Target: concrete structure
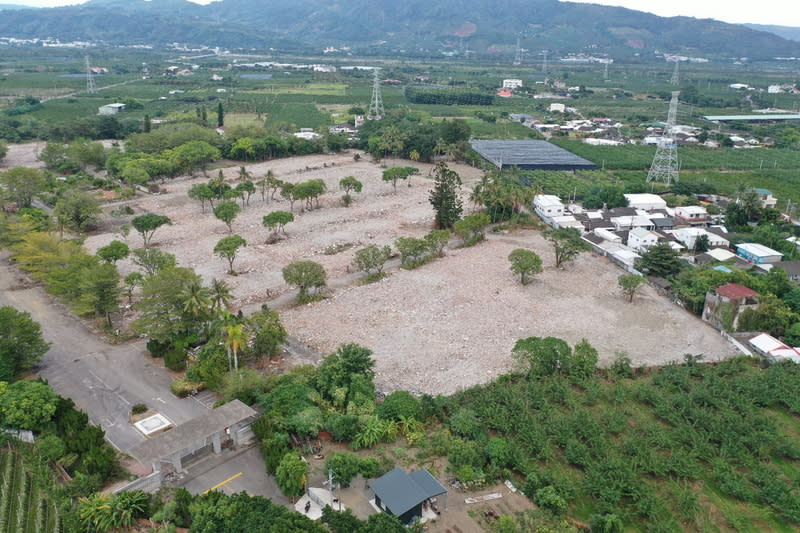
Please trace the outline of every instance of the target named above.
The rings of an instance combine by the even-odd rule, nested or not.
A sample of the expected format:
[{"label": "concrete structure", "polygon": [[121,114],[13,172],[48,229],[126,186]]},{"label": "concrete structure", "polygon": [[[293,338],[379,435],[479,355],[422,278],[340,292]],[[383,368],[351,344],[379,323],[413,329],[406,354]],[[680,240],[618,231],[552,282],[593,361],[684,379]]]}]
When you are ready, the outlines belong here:
[{"label": "concrete structure", "polygon": [[98,115],[110,115],[117,114],[125,110],[125,104],[121,103],[114,103],[110,104],[104,105],[98,108]]},{"label": "concrete structure", "polygon": [[793,361],[795,363],[800,363],[800,350],[791,347],[783,343],[777,339],[765,333],[762,333],[748,340],[748,344],[753,348],[755,352],[773,362]]},{"label": "concrete structure", "polygon": [[667,205],[666,201],[656,194],[644,193],[639,194],[624,194],[624,196],[628,201],[628,206],[637,209],[649,210],[666,209]]},{"label": "concrete structure", "polygon": [[629,232],[627,246],[638,252],[642,252],[657,244],[659,236],[653,232],[640,227],[637,227]]},{"label": "concrete structure", "polygon": [[710,232],[703,228],[685,227],[666,231],[666,233],[671,235],[690,250],[694,250],[697,240],[703,236],[707,236],[709,248],[728,248],[731,242],[717,234]]},{"label": "concrete structure", "polygon": [[[404,524],[411,522],[414,517],[423,517],[424,510],[430,505],[434,511],[446,509],[446,500],[447,490],[426,470],[420,470],[409,473],[398,467],[368,484],[374,495],[374,506],[379,510],[386,512],[395,516]],[[437,500],[441,497],[445,497],[444,506]]]},{"label": "concrete structure", "polygon": [[747,287],[732,282],[719,287],[713,292],[707,292],[702,318],[705,321],[710,323],[716,328],[722,330],[733,331],[737,330],[739,315],[746,309],[754,309],[758,307],[757,292]]},{"label": "concrete structure", "polygon": [[705,253],[707,254],[717,261],[723,262],[735,259],[737,255],[723,248],[714,248]]},{"label": "concrete structure", "polygon": [[681,224],[693,226],[702,226],[706,224],[708,220],[708,212],[704,207],[698,206],[683,206],[675,208],[675,222]]},{"label": "concrete structure", "polygon": [[256,418],[257,412],[237,399],[213,410],[139,444],[130,450],[130,454],[145,465],[152,464],[154,471],[161,471],[164,463],[179,473],[183,471],[183,461],[210,452],[217,454],[221,453],[223,445],[240,446],[252,440],[250,425]]},{"label": "concrete structure", "polygon": [[616,231],[629,230],[639,227],[649,230],[655,229],[655,227],[651,220],[648,217],[637,215],[625,216],[611,217],[610,220]]},{"label": "concrete structure", "polygon": [[757,243],[743,243],[736,246],[737,251],[737,255],[749,261],[757,264],[766,263],[776,263],[781,261],[783,254],[777,251]]},{"label": "concrete structure", "polygon": [[535,195],[533,201],[534,211],[541,216],[552,218],[552,217],[561,216],[564,214],[564,205],[558,196],[552,195]]},{"label": "concrete structure", "polygon": [[505,89],[511,89],[511,90],[523,87],[523,83],[521,79],[504,79],[502,87]]},{"label": "concrete structure", "polygon": [[320,520],[322,517],[322,511],[326,506],[330,506],[334,510],[342,512],[347,510],[346,506],[341,503],[330,490],[324,488],[314,487],[309,487],[306,492],[294,505],[294,510],[300,514],[304,514],[313,520]]},{"label": "concrete structure", "polygon": [[562,103],[551,103],[548,109],[550,113],[551,112],[558,112],[562,113],[566,112],[566,105]]},{"label": "concrete structure", "polygon": [[757,193],[761,202],[762,208],[774,208],[777,204],[777,198],[774,197],[772,192],[769,190],[761,188],[754,188],[753,191]]}]

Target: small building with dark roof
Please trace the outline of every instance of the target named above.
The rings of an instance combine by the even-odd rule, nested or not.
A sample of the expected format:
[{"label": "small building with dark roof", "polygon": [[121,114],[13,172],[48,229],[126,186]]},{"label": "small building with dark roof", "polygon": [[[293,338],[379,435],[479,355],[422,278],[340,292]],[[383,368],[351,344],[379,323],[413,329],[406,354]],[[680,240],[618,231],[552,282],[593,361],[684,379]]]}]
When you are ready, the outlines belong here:
[{"label": "small building with dark roof", "polygon": [[572,153],[546,141],[538,140],[475,140],[470,143],[473,150],[490,163],[499,169],[516,167],[522,170],[592,170],[597,168],[595,164]]},{"label": "small building with dark roof", "polygon": [[402,468],[398,467],[368,484],[374,495],[374,503],[377,508],[396,517],[404,524],[411,522],[414,518],[423,516],[423,506],[429,504],[431,500],[447,494],[447,490],[425,469],[407,473]]}]

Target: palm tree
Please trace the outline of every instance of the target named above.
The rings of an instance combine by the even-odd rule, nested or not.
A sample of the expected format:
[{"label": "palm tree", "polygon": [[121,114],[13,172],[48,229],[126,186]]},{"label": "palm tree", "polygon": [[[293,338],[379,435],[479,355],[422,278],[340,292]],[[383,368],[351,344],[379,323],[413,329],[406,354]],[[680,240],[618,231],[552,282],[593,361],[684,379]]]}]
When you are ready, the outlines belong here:
[{"label": "palm tree", "polygon": [[248,334],[243,323],[237,323],[224,326],[225,346],[228,352],[229,364],[229,368],[230,370],[231,355],[233,362],[233,369],[238,371],[238,353],[242,346],[246,345],[248,341]]},{"label": "palm tree", "polygon": [[203,317],[208,315],[212,306],[211,295],[211,291],[207,288],[202,286],[201,281],[194,281],[185,287],[182,294],[184,303],[183,309],[185,313],[195,317]]},{"label": "palm tree", "polygon": [[245,166],[240,166],[240,168],[238,172],[238,180],[241,181],[246,181],[251,179],[252,175],[247,171]]},{"label": "palm tree", "polygon": [[219,315],[222,311],[230,311],[233,298],[230,287],[224,280],[213,279],[211,283],[210,293],[211,303],[211,310]]}]

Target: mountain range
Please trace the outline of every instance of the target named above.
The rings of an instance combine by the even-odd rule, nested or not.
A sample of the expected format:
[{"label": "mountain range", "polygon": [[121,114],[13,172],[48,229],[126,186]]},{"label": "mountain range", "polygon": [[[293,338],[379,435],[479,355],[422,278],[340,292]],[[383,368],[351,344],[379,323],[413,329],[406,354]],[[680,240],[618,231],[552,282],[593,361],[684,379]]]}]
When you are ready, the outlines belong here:
[{"label": "mountain range", "polygon": [[55,38],[63,41],[80,40],[103,41],[114,44],[161,44],[175,42],[232,48],[275,48],[288,51],[348,46],[362,54],[393,53],[428,56],[466,48],[480,56],[513,53],[518,36],[523,47],[535,51],[607,53],[613,56],[644,56],[655,51],[700,56],[767,58],[778,56],[800,56],[800,43],[762,30],[712,20],[683,17],[666,18],[623,8],[548,0],[222,0],[203,6],[184,0],[92,0],[85,4],[70,7],[4,10],[0,19],[0,36],[23,38]]}]

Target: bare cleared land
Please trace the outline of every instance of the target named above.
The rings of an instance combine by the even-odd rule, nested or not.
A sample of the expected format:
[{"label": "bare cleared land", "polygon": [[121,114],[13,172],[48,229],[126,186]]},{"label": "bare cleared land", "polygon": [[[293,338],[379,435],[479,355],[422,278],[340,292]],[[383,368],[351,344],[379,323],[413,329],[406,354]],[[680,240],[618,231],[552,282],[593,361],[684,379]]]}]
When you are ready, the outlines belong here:
[{"label": "bare cleared land", "polygon": [[[283,320],[291,335],[313,349],[326,354],[345,342],[356,342],[374,349],[378,384],[382,390],[410,389],[430,393],[449,393],[474,384],[488,381],[511,367],[510,350],[517,339],[532,336],[557,336],[573,344],[585,337],[599,350],[603,364],[612,360],[616,351],[627,351],[635,366],[657,365],[680,359],[685,353],[704,354],[706,360],[720,360],[737,352],[710,327],[645,286],[631,305],[620,296],[616,280],[622,271],[602,258],[586,254],[564,269],[555,269],[551,247],[537,231],[527,230],[509,234],[490,234],[487,241],[472,248],[448,250],[447,256],[412,271],[391,269],[389,277],[372,285],[359,285],[351,266],[355,250],[370,244],[390,244],[399,236],[420,237],[432,229],[433,213],[427,199],[432,182],[426,177],[429,167],[421,164],[421,175],[399,184],[396,192],[380,179],[382,169],[369,161],[354,162],[350,155],[328,156],[317,155],[249,165],[248,170],[258,180],[269,168],[281,179],[294,182],[323,177],[329,190],[318,209],[302,213],[295,204],[296,221],[287,226],[288,238],[274,244],[264,244],[268,231],[261,226],[261,217],[272,210],[290,208],[286,200],[263,204],[257,193],[234,223],[234,230],[249,242],[235,262],[239,276],[226,275],[227,263],[212,254],[215,243],[228,233],[225,225],[185,195],[190,185],[206,178],[168,183],[169,194],[134,199],[127,203],[139,213],[152,212],[168,215],[175,225],[158,229],[153,243],[177,256],[180,265],[192,267],[206,279],[223,278],[231,284],[240,307],[250,308],[266,303],[284,302],[294,292],[284,284],[280,270],[293,260],[311,259],[324,265],[334,294],[327,300],[282,311]],[[532,248],[544,258],[545,270],[532,284],[523,287],[510,271],[507,256],[516,247]],[[351,208],[341,207],[338,181],[349,174],[364,182],[364,190]],[[455,165],[465,182],[465,192],[480,175],[477,169]],[[86,245],[93,250],[115,238],[107,233],[89,237]],[[353,245],[349,249],[329,255],[324,251],[335,245]],[[234,180],[239,167],[225,168],[225,177]],[[141,246],[139,236],[134,233],[127,238],[132,247]],[[133,269],[129,262],[119,264],[123,273]]]}]

